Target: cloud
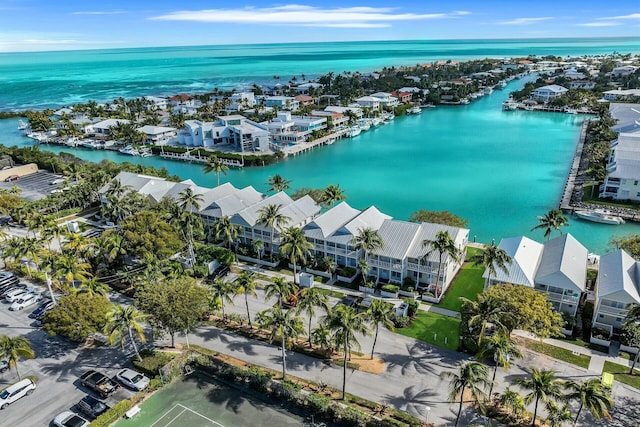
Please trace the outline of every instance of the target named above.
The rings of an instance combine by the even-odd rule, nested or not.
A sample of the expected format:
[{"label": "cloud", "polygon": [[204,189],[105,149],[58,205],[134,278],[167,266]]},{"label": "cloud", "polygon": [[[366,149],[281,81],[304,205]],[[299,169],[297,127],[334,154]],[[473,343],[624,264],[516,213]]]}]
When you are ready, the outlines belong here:
[{"label": "cloud", "polygon": [[598,20],[640,20],[640,13],[633,13],[633,14],[617,16],[609,17],[598,18]]},{"label": "cloud", "polygon": [[466,11],[456,11],[449,13],[420,14],[412,13],[398,13],[395,8],[361,7],[324,8],[312,6],[292,4],[280,6],[263,8],[251,7],[232,9],[187,10],[170,12],[166,14],[148,18],[152,20],[175,21],[190,21],[210,23],[259,24],[269,24],[339,28],[377,28],[390,26],[390,22],[401,21],[442,19],[453,18],[471,14]]},{"label": "cloud", "polygon": [[535,18],[516,18],[511,20],[498,22],[498,24],[503,25],[529,25],[541,22],[556,19],[552,17],[537,17]]},{"label": "cloud", "polygon": [[612,22],[590,22],[588,23],[576,24],[576,26],[587,27],[605,27],[620,26],[621,24],[622,23]]},{"label": "cloud", "polygon": [[73,12],[72,15],[108,15],[123,14],[127,12],[123,11],[76,11],[78,12]]},{"label": "cloud", "polygon": [[118,45],[123,42],[111,40],[107,41],[81,39],[83,34],[68,33],[60,32],[0,32],[0,52],[30,51],[51,50],[85,49],[90,48],[99,48],[108,45]]}]

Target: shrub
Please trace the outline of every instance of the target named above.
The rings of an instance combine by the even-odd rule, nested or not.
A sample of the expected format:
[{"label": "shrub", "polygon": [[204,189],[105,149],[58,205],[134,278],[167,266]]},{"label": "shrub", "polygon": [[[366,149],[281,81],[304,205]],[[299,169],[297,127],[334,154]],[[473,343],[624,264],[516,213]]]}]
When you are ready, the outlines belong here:
[{"label": "shrub", "polygon": [[254,367],[249,370],[250,377],[249,375],[249,382],[251,387],[257,391],[262,392],[267,391],[271,382],[271,377],[269,374]]},{"label": "shrub", "polygon": [[608,340],[610,337],[609,331],[603,330],[604,329],[593,328],[591,332],[591,335],[595,338],[599,339]]},{"label": "shrub", "polygon": [[108,427],[120,418],[133,406],[134,402],[128,399],[117,403],[112,407],[92,422],[91,423],[91,427]]},{"label": "shrub", "polygon": [[413,317],[417,312],[419,306],[419,302],[415,300],[409,300],[407,301],[406,301],[408,305],[408,309],[407,313],[409,317]]},{"label": "shrub", "polygon": [[381,287],[381,290],[387,292],[392,293],[396,293],[400,290],[399,286],[390,284],[386,284]]},{"label": "shrub", "polygon": [[404,317],[394,316],[393,321],[395,329],[396,328],[404,328],[409,326],[411,322],[411,318],[409,317]]},{"label": "shrub", "polygon": [[[402,289],[409,292],[411,292],[415,289],[416,283],[414,279],[410,277],[405,277],[403,281],[403,285]],[[409,291],[408,288],[413,288]]]},{"label": "shrub", "polygon": [[331,401],[328,397],[320,395],[316,393],[310,393],[307,397],[307,405],[311,412],[316,413],[321,413],[319,414],[325,413]]},{"label": "shrub", "polygon": [[356,274],[356,270],[352,267],[344,267],[338,271],[338,275],[345,277],[351,278],[352,277]]},{"label": "shrub", "polygon": [[143,360],[139,361],[136,356],[132,358],[132,364],[137,370],[150,377],[154,377],[157,375],[160,368],[170,362],[175,356],[175,355],[169,353],[152,351],[150,350],[142,350],[140,353]]}]

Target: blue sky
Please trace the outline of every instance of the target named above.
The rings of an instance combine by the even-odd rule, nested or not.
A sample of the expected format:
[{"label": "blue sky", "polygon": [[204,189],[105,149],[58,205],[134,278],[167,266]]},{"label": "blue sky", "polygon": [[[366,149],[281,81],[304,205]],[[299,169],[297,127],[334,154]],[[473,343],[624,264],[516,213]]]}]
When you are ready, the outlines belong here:
[{"label": "blue sky", "polygon": [[640,0],[607,1],[603,0],[518,0],[414,1],[304,0],[277,2],[253,0],[203,0],[105,1],[0,0],[0,52],[160,46],[294,42],[413,39],[444,39],[640,36]]}]

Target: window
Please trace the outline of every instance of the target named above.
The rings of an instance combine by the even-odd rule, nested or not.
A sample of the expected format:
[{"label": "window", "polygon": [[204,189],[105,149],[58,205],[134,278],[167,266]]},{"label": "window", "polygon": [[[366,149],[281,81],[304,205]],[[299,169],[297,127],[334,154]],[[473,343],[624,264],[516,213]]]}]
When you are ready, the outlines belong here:
[{"label": "window", "polygon": [[634,184],[632,185],[637,186],[639,181],[638,180],[634,180]]}]

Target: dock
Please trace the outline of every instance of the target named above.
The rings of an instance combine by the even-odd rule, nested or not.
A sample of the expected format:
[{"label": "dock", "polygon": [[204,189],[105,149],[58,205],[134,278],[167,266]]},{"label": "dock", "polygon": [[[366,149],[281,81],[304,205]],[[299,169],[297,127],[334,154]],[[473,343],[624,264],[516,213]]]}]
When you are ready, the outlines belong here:
[{"label": "dock", "polygon": [[587,129],[590,122],[588,119],[583,124],[572,162],[571,166],[560,203],[560,208],[564,211],[573,211],[572,200],[577,184],[581,186],[585,181],[577,182],[578,173],[586,171],[588,160],[585,158],[583,163],[583,152]]},{"label": "dock", "polygon": [[335,140],[340,138],[345,135],[347,130],[345,129],[314,140],[301,143],[297,144],[294,146],[284,148],[282,151],[284,153],[285,157],[290,156],[295,156],[301,153],[309,151],[315,148],[323,145],[327,145],[331,140]]},{"label": "dock", "polygon": [[[210,159],[208,156],[194,155],[189,152],[182,153],[164,152],[159,155],[159,156],[166,159],[192,162],[201,163],[207,163]],[[221,162],[226,165],[230,167],[240,168],[244,166],[244,163],[245,162],[233,159],[220,158]]]}]

